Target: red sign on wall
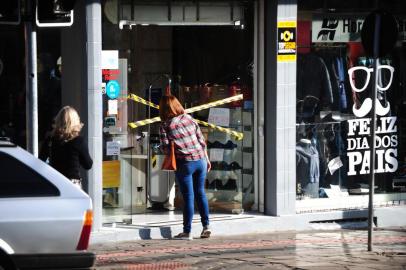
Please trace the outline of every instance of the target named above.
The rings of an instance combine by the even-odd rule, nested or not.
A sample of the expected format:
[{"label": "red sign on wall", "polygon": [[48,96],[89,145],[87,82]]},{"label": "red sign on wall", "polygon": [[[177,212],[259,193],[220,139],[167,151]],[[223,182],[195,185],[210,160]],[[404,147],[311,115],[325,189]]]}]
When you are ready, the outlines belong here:
[{"label": "red sign on wall", "polygon": [[103,81],[106,82],[107,82],[111,80],[118,80],[118,77],[120,73],[120,70],[118,69],[103,69],[102,71]]}]

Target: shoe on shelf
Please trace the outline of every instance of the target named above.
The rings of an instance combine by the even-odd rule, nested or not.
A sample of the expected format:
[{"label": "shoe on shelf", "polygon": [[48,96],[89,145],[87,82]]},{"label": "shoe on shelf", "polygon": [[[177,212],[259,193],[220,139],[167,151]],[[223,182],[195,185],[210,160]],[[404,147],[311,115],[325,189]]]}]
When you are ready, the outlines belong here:
[{"label": "shoe on shelf", "polygon": [[228,190],[238,191],[237,190],[237,180],[235,179],[231,179],[232,178],[228,179],[228,180],[224,186],[223,184],[223,189]]},{"label": "shoe on shelf", "polygon": [[228,164],[224,161],[218,162],[220,161],[215,161],[217,162],[212,162],[211,165],[212,165],[211,169],[214,170],[227,170],[228,166]]},{"label": "shoe on shelf", "polygon": [[180,233],[172,238],[172,239],[177,240],[193,240],[193,238],[191,234],[192,233],[187,233],[181,232],[183,233]]},{"label": "shoe on shelf", "polygon": [[210,148],[223,148],[223,144],[218,141],[210,142],[210,140],[207,144],[207,147]]},{"label": "shoe on shelf", "polygon": [[210,228],[205,227],[205,229],[204,227],[201,233],[200,238],[210,238],[211,232]]},{"label": "shoe on shelf", "polygon": [[231,170],[238,170],[243,169],[238,162],[235,161],[233,162],[232,163],[228,165],[228,168]]},{"label": "shoe on shelf", "polygon": [[208,187],[211,189],[215,190],[222,189],[223,187],[223,185],[221,179],[216,179],[214,180],[210,183]]},{"label": "shoe on shelf", "polygon": [[226,149],[233,149],[237,147],[237,144],[235,144],[230,140],[228,140],[226,144],[223,145],[223,148]]}]

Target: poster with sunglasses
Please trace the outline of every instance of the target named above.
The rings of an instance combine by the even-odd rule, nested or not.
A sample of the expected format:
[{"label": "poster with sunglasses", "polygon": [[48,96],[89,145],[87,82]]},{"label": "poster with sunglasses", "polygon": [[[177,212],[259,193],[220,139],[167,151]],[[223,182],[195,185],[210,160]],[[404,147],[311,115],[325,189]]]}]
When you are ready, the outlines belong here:
[{"label": "poster with sunglasses", "polygon": [[[370,118],[373,100],[368,97],[361,101],[360,105],[354,104],[352,110],[356,118],[348,121],[347,155],[349,160],[348,175],[356,175],[369,174],[370,166],[370,149],[371,147],[369,137],[372,118]],[[384,101],[383,105],[381,100],[376,99],[376,106],[377,124],[375,144],[376,152],[376,160],[375,173],[382,173],[395,172],[398,168],[398,163],[397,159],[398,155],[397,120],[397,116],[390,116],[391,109],[389,101]],[[389,90],[393,80],[393,76],[395,69],[389,65],[378,65],[377,70],[363,66],[352,67],[348,71],[352,90],[358,93],[364,92],[367,88],[370,82],[373,73],[378,72],[377,89],[381,93]]]}]

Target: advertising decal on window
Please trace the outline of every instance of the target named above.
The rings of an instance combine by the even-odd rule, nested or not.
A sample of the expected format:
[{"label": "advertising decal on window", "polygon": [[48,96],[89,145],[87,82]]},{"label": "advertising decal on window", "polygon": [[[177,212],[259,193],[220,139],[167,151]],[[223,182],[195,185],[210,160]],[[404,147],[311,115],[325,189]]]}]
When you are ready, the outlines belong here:
[{"label": "advertising decal on window", "polygon": [[[371,147],[369,137],[372,119],[364,117],[371,113],[372,105],[372,98],[365,98],[358,109],[354,103],[352,110],[357,119],[348,120],[347,156],[349,164],[348,175],[354,175],[369,174],[370,166],[370,149]],[[375,173],[382,173],[395,172],[398,168],[398,162],[397,160],[398,152],[397,148],[398,144],[396,116],[390,116],[390,103],[386,100],[386,104],[382,105],[380,100],[376,99],[376,107],[377,121],[375,145],[376,153],[376,160]],[[364,83],[361,87],[355,83],[350,79],[352,90],[358,93],[364,92],[369,83],[371,76],[375,71],[371,68],[360,66],[349,68],[348,73],[350,78],[354,78],[354,74],[361,72],[363,78],[366,78]],[[377,86],[378,91],[384,92],[388,90],[392,83],[394,68],[388,65],[378,65],[377,72],[389,71],[390,77],[386,85],[381,85],[378,81]]]},{"label": "advertising decal on window", "polygon": [[284,21],[282,22],[278,22],[278,43],[277,62],[287,62],[296,61],[296,21]]},{"label": "advertising decal on window", "polygon": [[[361,42],[361,33],[362,27],[364,20],[363,18],[354,18],[354,16],[347,16],[343,15],[339,16],[328,16],[314,15],[312,22],[312,42]],[[402,18],[397,18],[399,33],[399,40],[406,40],[406,19]]]}]

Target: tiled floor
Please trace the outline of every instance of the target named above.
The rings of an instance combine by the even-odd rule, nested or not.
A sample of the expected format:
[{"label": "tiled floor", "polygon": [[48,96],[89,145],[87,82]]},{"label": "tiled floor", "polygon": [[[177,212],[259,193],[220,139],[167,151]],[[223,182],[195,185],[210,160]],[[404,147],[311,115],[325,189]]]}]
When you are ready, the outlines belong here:
[{"label": "tiled floor", "polygon": [[[116,214],[105,218],[106,221],[104,225],[108,227],[115,223],[117,223],[112,226],[123,227],[137,226],[148,227],[155,227],[173,225],[178,225],[182,224],[183,217],[181,211],[155,211],[149,213],[130,215],[117,212]],[[245,214],[238,215],[213,213],[209,216],[212,222],[228,220],[245,219],[253,218],[253,215]],[[198,214],[195,214],[193,221],[195,223],[200,223],[200,218]],[[129,221],[124,223],[123,220]]]}]

